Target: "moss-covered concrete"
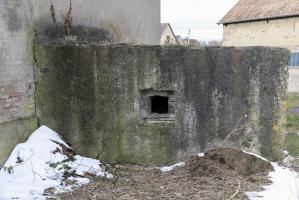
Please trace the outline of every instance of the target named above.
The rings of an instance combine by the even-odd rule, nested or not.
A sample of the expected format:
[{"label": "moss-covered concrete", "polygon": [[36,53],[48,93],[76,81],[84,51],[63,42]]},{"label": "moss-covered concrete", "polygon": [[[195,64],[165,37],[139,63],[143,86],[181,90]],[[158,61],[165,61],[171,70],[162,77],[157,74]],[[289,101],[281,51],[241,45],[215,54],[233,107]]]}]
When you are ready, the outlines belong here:
[{"label": "moss-covered concrete", "polygon": [[[201,152],[214,147],[225,146],[240,148],[260,153],[269,158],[277,159],[280,157],[281,143],[284,133],[283,127],[285,109],[283,105],[286,99],[285,93],[287,76],[288,51],[280,48],[265,48],[261,47],[247,48],[190,48],[178,46],[165,47],[157,46],[133,46],[127,45],[97,46],[64,43],[63,45],[35,44],[35,50],[37,86],[36,94],[37,106],[37,114],[41,123],[46,125],[63,135],[81,154],[112,162],[153,163],[164,163],[173,162],[191,154]],[[174,116],[151,115],[144,119],[144,102],[147,102],[144,91],[150,91],[159,94],[166,93],[173,94]]]}]

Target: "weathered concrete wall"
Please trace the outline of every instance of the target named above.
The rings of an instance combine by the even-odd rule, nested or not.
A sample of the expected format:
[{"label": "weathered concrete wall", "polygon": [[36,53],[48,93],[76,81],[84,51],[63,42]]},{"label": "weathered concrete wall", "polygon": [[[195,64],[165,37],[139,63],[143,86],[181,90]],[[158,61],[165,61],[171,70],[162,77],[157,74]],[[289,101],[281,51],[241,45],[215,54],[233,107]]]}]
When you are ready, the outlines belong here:
[{"label": "weathered concrete wall", "polygon": [[292,93],[296,93],[299,94],[299,69],[297,68],[290,68],[289,71],[289,79],[288,88],[288,92]]},{"label": "weathered concrete wall", "polygon": [[[214,147],[223,146],[235,147],[253,151],[261,154],[271,159],[276,159],[280,157],[283,144],[283,128],[286,98],[288,51],[283,49],[275,48],[200,48],[148,46],[86,46],[37,44],[35,48],[37,87],[36,95],[37,99],[37,111],[40,122],[59,132],[83,154],[101,159],[127,162],[160,163],[172,162],[191,154],[201,152]],[[168,113],[158,114],[151,111],[151,99],[154,96],[168,97]]]},{"label": "weathered concrete wall", "polygon": [[[26,128],[33,126],[33,121],[24,119],[34,118],[35,112],[34,98],[33,49],[32,42],[33,38],[38,41],[49,42],[53,40],[62,42],[66,39],[71,40],[77,39],[82,43],[89,42],[135,43],[140,44],[159,44],[160,40],[160,0],[72,0],[72,8],[71,15],[73,22],[72,30],[70,36],[66,37],[63,24],[64,18],[69,10],[69,1],[53,0],[1,0],[0,3],[0,127],[4,126],[9,128],[0,128],[0,162],[6,158],[16,143],[13,138],[21,138],[16,142],[22,142],[31,133],[31,129]],[[51,2],[52,2],[55,19],[51,16]],[[22,138],[16,135],[23,134]],[[21,120],[19,126],[16,122]]]},{"label": "weathered concrete wall", "polygon": [[288,18],[260,21],[243,23],[229,24],[223,26],[223,45],[226,46],[269,46],[282,47],[287,48],[292,51],[299,51],[299,17],[292,17]]}]

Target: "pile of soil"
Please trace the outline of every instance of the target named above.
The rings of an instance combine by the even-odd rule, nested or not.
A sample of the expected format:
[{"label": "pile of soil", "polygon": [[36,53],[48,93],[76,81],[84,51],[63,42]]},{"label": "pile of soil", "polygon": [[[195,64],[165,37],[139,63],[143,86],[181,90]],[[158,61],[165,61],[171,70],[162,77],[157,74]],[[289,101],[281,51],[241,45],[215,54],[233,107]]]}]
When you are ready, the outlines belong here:
[{"label": "pile of soil", "polygon": [[[192,156],[186,161],[186,165],[182,167],[178,167],[172,171],[164,173],[156,168],[149,168],[133,165],[117,166],[113,170],[115,175],[114,179],[96,178],[89,184],[69,193],[65,193],[58,196],[62,199],[74,199],[78,200],[93,199],[114,200],[169,199],[198,199],[202,200],[235,199],[247,199],[245,192],[252,191],[260,191],[260,187],[271,183],[267,177],[268,172],[272,170],[272,166],[267,162],[255,157],[233,149],[217,149],[207,152],[204,157]],[[254,162],[252,165],[248,162]]]},{"label": "pile of soil", "polygon": [[198,175],[200,176],[210,174],[217,174],[222,175],[228,171],[232,171],[240,175],[247,176],[258,173],[266,173],[274,170],[272,165],[268,162],[253,155],[245,153],[241,150],[229,148],[220,148],[214,149],[209,151],[205,153],[203,157],[195,156],[191,156],[187,162],[187,166],[190,172],[194,175]]}]

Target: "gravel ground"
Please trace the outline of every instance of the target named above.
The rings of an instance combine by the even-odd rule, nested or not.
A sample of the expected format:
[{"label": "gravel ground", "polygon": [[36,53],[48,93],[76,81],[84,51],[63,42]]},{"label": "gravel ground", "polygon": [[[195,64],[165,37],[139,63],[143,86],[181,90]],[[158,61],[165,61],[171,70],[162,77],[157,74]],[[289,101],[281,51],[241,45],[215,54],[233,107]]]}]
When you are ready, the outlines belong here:
[{"label": "gravel ground", "polygon": [[72,192],[62,194],[58,195],[60,199],[73,200],[93,200],[97,199],[106,200],[119,200],[170,199],[174,199],[178,200],[183,199],[215,200],[224,199],[247,199],[245,192],[250,191],[259,191],[261,186],[270,183],[266,173],[260,173],[248,176],[241,176],[233,169],[225,163],[208,159],[194,159],[191,157],[183,167],[179,167],[172,171],[165,173],[156,168],[147,168],[142,166],[132,165],[118,165],[113,170],[115,178],[110,180],[105,178],[94,178],[91,183]]}]

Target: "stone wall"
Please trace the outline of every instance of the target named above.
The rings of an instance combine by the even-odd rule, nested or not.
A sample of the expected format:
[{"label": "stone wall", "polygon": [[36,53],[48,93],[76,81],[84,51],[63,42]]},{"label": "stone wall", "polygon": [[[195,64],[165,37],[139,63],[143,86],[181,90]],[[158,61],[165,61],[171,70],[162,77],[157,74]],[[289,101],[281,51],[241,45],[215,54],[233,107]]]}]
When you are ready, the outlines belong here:
[{"label": "stone wall", "polygon": [[1,0],[0,5],[0,119],[0,164],[6,159],[12,149],[16,144],[24,141],[32,131],[32,127],[37,127],[37,121],[35,117],[34,91],[35,87],[33,69],[33,40],[47,42],[51,41],[78,40],[82,42],[115,43],[160,44],[160,0],[72,0],[71,10],[72,24],[72,31],[67,37],[65,33],[64,20],[70,8],[69,0]]},{"label": "stone wall", "polygon": [[81,154],[110,161],[140,163],[164,163],[177,161],[191,154],[205,151],[212,148],[222,146],[239,148],[253,151],[274,160],[280,158],[283,145],[287,79],[287,66],[289,53],[286,49],[257,47],[247,48],[191,48],[176,46],[172,47],[150,46],[133,46],[125,45],[103,46],[64,44],[35,44],[35,51],[37,86],[36,94],[37,106],[37,113],[40,123],[48,126],[63,135]]},{"label": "stone wall", "polygon": [[226,46],[269,46],[282,47],[287,48],[292,51],[299,51],[299,17],[291,17],[289,18],[266,20],[260,21],[239,23],[224,25],[223,28],[223,45]]}]

